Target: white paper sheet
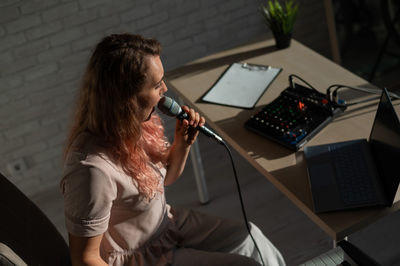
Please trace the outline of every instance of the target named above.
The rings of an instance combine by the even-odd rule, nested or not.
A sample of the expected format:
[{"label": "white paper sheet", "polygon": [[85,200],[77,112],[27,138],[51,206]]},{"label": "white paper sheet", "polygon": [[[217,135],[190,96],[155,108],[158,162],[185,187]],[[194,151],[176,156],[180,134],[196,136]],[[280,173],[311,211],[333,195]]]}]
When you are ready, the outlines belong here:
[{"label": "white paper sheet", "polygon": [[232,63],[230,66],[208,92],[203,96],[202,100],[208,102],[232,106],[244,108],[253,108],[258,100],[274,79],[282,69],[269,66],[258,65],[242,63]]}]

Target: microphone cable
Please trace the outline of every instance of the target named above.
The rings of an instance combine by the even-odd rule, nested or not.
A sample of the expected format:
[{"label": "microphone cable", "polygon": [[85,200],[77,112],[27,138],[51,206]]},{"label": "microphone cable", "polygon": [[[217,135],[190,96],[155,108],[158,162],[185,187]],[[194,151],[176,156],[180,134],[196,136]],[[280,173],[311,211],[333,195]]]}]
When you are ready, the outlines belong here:
[{"label": "microphone cable", "polygon": [[[220,144],[224,146],[228,152],[231,161],[235,179],[240,200],[241,208],[248,233],[252,240],[256,248],[261,260],[263,266],[265,265],[261,252],[252,234],[250,229],[249,224],[245,210],[240,187],[235,166],[231,152],[228,146],[222,138],[204,126],[197,129],[207,136],[218,142]],[[157,105],[158,107],[164,114],[175,117],[181,120],[187,118],[181,113],[183,112],[180,106],[174,100],[166,96],[161,99]]]},{"label": "microphone cable", "polygon": [[232,154],[228,146],[224,140],[217,142],[219,143],[225,147],[229,155],[232,166],[233,171],[239,198],[242,212],[246,227],[247,231],[253,242],[256,248],[261,260],[263,266],[265,266],[265,264],[260,250],[251,232],[247,216],[245,209],[241,191],[237,173],[235,165]]}]

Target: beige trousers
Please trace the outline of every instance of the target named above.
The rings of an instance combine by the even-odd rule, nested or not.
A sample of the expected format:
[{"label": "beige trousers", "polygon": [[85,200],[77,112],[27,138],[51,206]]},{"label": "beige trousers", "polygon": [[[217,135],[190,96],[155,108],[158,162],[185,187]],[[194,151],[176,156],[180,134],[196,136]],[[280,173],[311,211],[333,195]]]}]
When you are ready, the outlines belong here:
[{"label": "beige trousers", "polygon": [[[200,213],[192,210],[180,209],[174,209],[174,216],[176,217],[177,225],[183,236],[183,240],[175,251],[173,263],[174,266],[193,265],[215,266],[226,265],[236,265],[240,266],[253,265],[262,265],[262,261],[253,241],[247,231],[245,224],[243,220],[231,220]],[[264,235],[256,225],[250,223],[251,232],[260,250],[265,266],[277,266],[286,265],[280,253],[275,247]]]}]

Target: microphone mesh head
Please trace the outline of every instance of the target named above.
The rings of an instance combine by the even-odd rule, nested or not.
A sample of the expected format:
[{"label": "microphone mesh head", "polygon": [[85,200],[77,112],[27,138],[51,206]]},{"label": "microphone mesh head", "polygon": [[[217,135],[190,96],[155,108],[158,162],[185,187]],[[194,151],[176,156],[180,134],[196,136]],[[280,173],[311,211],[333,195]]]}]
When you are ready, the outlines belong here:
[{"label": "microphone mesh head", "polygon": [[182,112],[182,110],[180,106],[177,102],[170,98],[166,96],[162,97],[164,98],[161,98],[158,104],[158,108],[165,114],[170,116],[174,116],[174,117],[178,115]]}]

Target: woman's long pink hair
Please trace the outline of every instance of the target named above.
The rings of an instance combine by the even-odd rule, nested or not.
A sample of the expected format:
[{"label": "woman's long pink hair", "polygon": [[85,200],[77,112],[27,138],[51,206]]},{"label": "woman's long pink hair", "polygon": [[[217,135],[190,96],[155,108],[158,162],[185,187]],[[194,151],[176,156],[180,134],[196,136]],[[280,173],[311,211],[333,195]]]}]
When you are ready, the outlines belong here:
[{"label": "woman's long pink hair", "polygon": [[149,163],[165,165],[169,147],[160,118],[153,114],[149,121],[143,123],[143,112],[138,102],[137,95],[142,88],[146,80],[146,70],[145,57],[150,56],[158,56],[160,52],[160,43],[153,39],[146,39],[139,35],[125,34],[115,34],[104,38],[96,47],[84,74],[74,119],[69,134],[64,154],[65,158],[73,146],[74,141],[84,132],[88,133],[100,139],[108,157],[121,167],[127,175],[133,178],[141,195],[150,200],[159,191],[163,189],[160,176]]}]

